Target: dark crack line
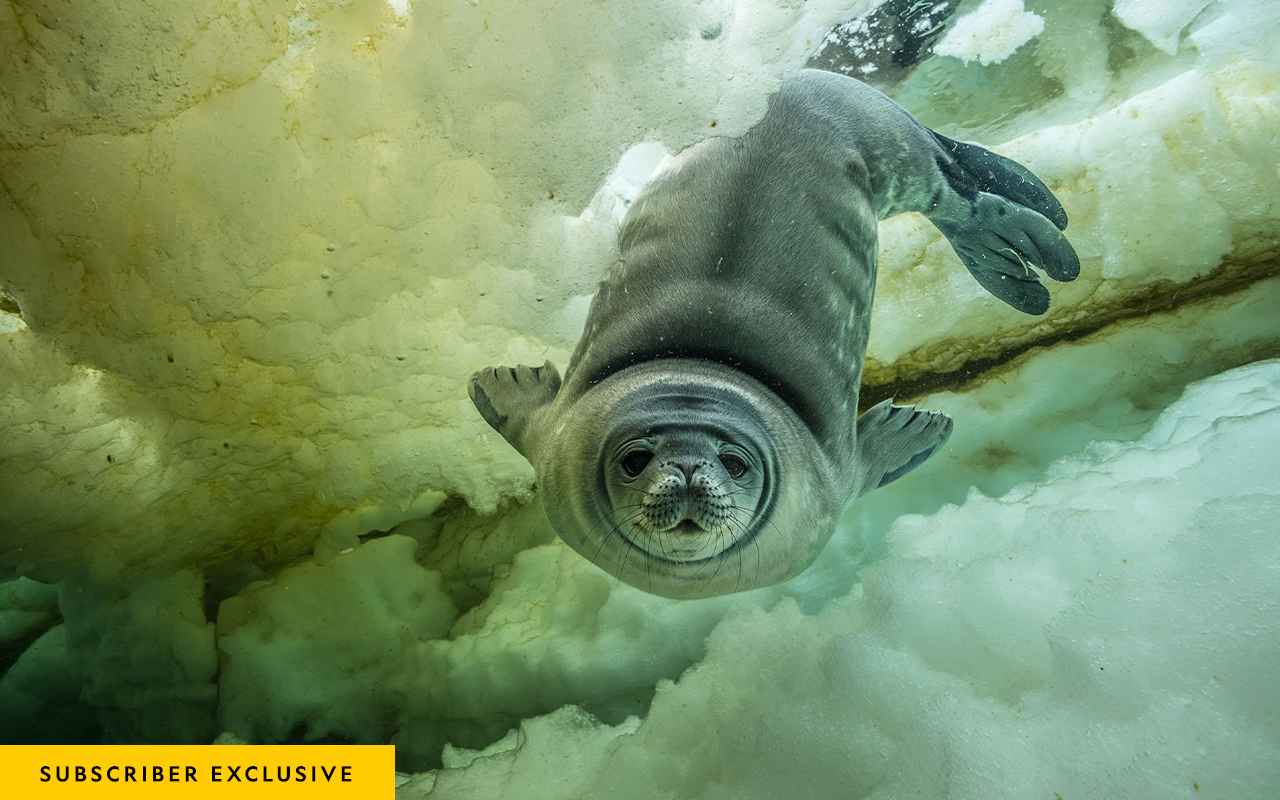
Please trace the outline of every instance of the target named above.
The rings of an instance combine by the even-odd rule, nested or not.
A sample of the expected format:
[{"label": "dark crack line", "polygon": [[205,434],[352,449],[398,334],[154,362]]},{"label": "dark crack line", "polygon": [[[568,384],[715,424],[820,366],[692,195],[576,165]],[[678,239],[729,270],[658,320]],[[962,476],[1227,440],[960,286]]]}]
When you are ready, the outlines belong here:
[{"label": "dark crack line", "polygon": [[1172,311],[1210,299],[1243,292],[1257,283],[1280,275],[1280,250],[1271,250],[1249,259],[1229,259],[1207,275],[1187,283],[1164,282],[1146,286],[1110,304],[1091,310],[1087,320],[1034,340],[1013,345],[993,355],[972,358],[956,370],[938,373],[917,372],[883,383],[863,382],[859,396],[859,410],[864,411],[885,399],[905,401],[941,391],[960,391],[1033,349],[1047,347],[1063,342],[1076,341],[1118,323]]}]

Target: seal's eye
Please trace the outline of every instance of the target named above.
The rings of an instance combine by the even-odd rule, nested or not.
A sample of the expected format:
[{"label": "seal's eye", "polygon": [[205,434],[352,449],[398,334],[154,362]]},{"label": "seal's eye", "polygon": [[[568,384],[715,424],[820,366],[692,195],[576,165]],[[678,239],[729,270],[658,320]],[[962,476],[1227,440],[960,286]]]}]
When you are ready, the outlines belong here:
[{"label": "seal's eye", "polygon": [[641,473],[653,457],[653,453],[646,450],[633,450],[621,459],[620,463],[623,470],[629,477],[636,477]]},{"label": "seal's eye", "polygon": [[734,480],[741,478],[747,470],[747,464],[740,458],[731,454],[725,454],[718,457],[721,463],[724,468]]}]

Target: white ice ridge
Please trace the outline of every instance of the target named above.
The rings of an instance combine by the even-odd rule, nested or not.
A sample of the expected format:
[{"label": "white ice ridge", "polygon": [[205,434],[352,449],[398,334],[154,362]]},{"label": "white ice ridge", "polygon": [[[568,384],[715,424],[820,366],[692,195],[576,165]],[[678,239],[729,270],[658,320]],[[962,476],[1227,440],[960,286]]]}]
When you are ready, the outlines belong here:
[{"label": "white ice ridge", "polygon": [[953,56],[966,62],[977,61],[984,66],[1001,62],[1045,29],[1045,20],[1040,16],[1025,10],[1023,0],[985,0],[979,7],[957,19],[934,49],[935,54]]},{"label": "white ice ridge", "polygon": [[[1116,17],[1128,27],[1140,33],[1158,48],[1171,55],[1177,52],[1180,33],[1206,6],[1210,5],[1211,0],[1115,0],[1113,11]],[[1233,5],[1248,6],[1248,2],[1238,2]]]},{"label": "white ice ridge", "polygon": [[1250,365],[1192,386],[1137,442],[1100,442],[1060,461],[1038,479],[991,498],[977,492],[928,516],[905,516],[889,530],[884,556],[846,597],[810,617],[788,599],[769,610],[739,608],[710,634],[705,658],[675,683],[662,683],[646,720],[609,728],[572,706],[528,722],[483,755],[451,751],[444,771],[410,781],[397,797],[483,798],[520,785],[522,798],[946,797],[984,800],[1058,796],[1263,798],[1280,775],[1280,691],[1273,676],[1280,650],[1280,544],[1274,523],[1280,508],[1280,360]]},{"label": "white ice ridge", "polygon": [[409,17],[411,10],[411,5],[409,0],[387,0],[390,7],[397,22],[403,24]]}]

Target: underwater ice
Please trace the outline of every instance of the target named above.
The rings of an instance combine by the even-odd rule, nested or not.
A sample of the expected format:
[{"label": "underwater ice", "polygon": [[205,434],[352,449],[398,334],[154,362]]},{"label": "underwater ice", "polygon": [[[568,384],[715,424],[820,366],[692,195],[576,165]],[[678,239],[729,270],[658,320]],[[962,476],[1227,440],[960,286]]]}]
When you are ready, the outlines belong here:
[{"label": "underwater ice", "polygon": [[1274,678],[1280,643],[1280,360],[1243,367],[1194,385],[1135,442],[1096,442],[996,498],[973,490],[961,503],[895,521],[885,535],[884,554],[849,594],[810,616],[787,598],[768,611],[741,605],[710,633],[705,657],[676,682],[661,683],[646,720],[607,727],[572,706],[530,722],[477,757],[454,753],[438,775],[403,788],[401,797],[651,798],[904,797],[999,798],[1054,797],[1266,797],[1280,775],[1280,684]]},{"label": "underwater ice", "polygon": [[1083,269],[1042,319],[1017,315],[981,291],[926,221],[909,215],[885,222],[867,384],[945,377],[982,359],[1000,362],[976,381],[947,380],[920,401],[957,419],[953,440],[915,474],[856,503],[814,568],[785,586],[710,601],[670,602],[618,584],[554,539],[531,492],[531,470],[473,413],[462,381],[478,365],[567,359],[627,204],[658,159],[704,137],[745,131],[780,78],[800,66],[831,24],[862,14],[871,3],[822,1],[372,3],[214,0],[164,6],[123,0],[106,6],[19,2],[0,21],[0,190],[0,579],[0,621],[0,741],[320,740],[393,741],[409,778],[400,796],[477,797],[1271,797],[1280,781],[1280,546],[1280,364],[1280,281],[1280,119],[1277,3],[965,0],[952,19],[954,40],[909,76],[896,98],[928,125],[1024,161],[1062,198]]},{"label": "underwater ice", "polygon": [[951,28],[934,49],[935,54],[956,57],[966,62],[979,61],[983,66],[1003,61],[1021,46],[1042,32],[1044,28],[1044,19],[1025,10],[1023,0],[985,0],[980,6],[954,22]]}]

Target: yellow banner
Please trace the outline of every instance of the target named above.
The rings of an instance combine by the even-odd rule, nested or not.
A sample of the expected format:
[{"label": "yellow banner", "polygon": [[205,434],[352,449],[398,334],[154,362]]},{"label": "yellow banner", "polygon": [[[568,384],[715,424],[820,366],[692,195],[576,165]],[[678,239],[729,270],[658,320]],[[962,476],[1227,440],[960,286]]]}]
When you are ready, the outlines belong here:
[{"label": "yellow banner", "polygon": [[38,800],[45,798],[217,798],[239,800],[258,797],[360,800],[367,798],[390,800],[394,797],[395,748],[391,745],[97,745],[13,745],[0,747],[0,783],[5,797]]}]

